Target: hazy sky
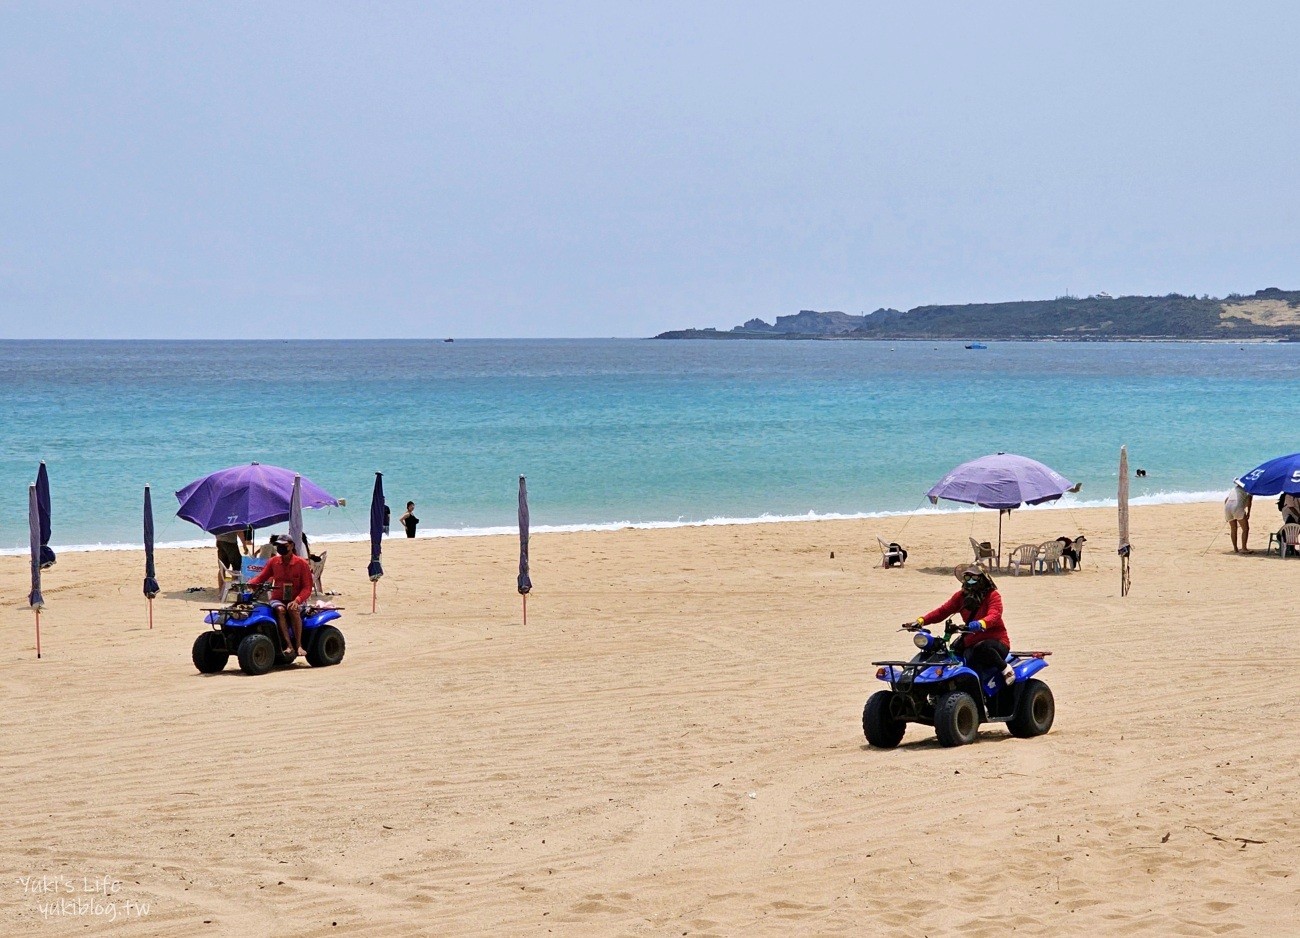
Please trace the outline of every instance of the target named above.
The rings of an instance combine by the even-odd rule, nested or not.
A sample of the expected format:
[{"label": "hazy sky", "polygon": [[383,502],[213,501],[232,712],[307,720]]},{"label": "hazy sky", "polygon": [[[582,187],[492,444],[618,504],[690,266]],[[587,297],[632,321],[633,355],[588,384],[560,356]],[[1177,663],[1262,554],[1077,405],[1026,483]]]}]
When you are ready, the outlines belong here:
[{"label": "hazy sky", "polygon": [[309,337],[636,336],[821,308],[861,312],[883,306],[1050,297],[1065,293],[1212,293],[1298,287],[1300,73],[1294,63],[1300,8],[1290,3],[754,3],[691,2],[491,3],[0,2],[0,337]]}]

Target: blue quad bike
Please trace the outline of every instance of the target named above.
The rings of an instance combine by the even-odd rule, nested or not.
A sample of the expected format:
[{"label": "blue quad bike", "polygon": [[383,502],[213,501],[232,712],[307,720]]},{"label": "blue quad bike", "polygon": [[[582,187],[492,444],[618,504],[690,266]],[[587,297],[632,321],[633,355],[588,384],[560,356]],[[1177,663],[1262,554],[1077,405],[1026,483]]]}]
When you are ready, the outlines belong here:
[{"label": "blue quad bike", "polygon": [[949,620],[942,636],[933,634],[925,627],[905,624],[900,630],[913,632],[918,652],[910,661],[877,661],[876,679],[890,683],[889,689],[876,692],[866,701],[862,718],[863,732],[870,746],[891,749],[899,745],[909,722],[933,726],[939,743],[947,748],[975,742],[981,722],[1004,722],[1012,736],[1028,738],[1048,733],[1054,721],[1054,699],[1049,686],[1034,676],[1048,665],[1048,651],[1011,651],[1006,659],[1016,678],[1009,686],[1001,672],[981,674],[970,668],[950,646],[953,636],[970,630]]},{"label": "blue quad bike", "polygon": [[[275,612],[263,598],[265,586],[253,591],[242,591],[235,602],[225,607],[208,609],[204,620],[211,628],[197,636],[192,649],[192,661],[200,673],[209,674],[220,672],[225,668],[231,655],[236,656],[243,671],[250,675],[265,674],[274,667],[290,665],[296,656],[285,655]],[[339,609],[327,608],[310,613],[303,609],[303,644],[308,662],[313,668],[339,664],[345,655],[345,640],[340,630],[329,623],[340,618]]]}]

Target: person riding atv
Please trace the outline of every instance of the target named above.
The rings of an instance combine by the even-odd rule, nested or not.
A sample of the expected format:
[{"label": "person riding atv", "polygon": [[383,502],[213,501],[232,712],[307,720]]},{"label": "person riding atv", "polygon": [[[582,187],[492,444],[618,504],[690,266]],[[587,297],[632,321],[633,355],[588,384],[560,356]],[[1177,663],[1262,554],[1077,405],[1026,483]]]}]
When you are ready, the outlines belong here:
[{"label": "person riding atv", "polygon": [[1003,603],[995,584],[980,565],[970,564],[956,569],[955,574],[962,585],[945,603],[930,612],[904,624],[905,627],[923,626],[940,622],[952,615],[959,614],[969,631],[958,637],[951,645],[953,651],[961,654],[966,664],[978,674],[988,675],[1000,672],[1006,684],[1014,683],[1015,675],[1006,658],[1010,650],[1010,639],[1003,620]]}]

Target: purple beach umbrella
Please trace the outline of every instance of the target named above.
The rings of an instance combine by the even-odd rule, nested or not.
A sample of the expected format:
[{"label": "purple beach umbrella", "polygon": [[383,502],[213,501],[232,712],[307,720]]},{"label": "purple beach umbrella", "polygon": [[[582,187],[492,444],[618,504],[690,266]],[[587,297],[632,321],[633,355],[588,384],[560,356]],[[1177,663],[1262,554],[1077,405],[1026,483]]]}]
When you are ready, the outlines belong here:
[{"label": "purple beach umbrella", "polygon": [[[193,523],[214,535],[237,531],[249,526],[260,528],[288,520],[296,473],[288,469],[254,462],[218,471],[195,481],[175,493],[180,505],[176,516]],[[341,502],[305,477],[301,477],[301,504],[303,508],[315,509],[338,506]]]},{"label": "purple beach umbrella", "polygon": [[970,461],[957,466],[926,493],[932,504],[942,499],[999,510],[999,535],[997,557],[1001,558],[1001,513],[1025,505],[1035,505],[1056,500],[1069,491],[1078,491],[1079,487],[1046,465],[1029,458],[1013,454],[999,453]]}]

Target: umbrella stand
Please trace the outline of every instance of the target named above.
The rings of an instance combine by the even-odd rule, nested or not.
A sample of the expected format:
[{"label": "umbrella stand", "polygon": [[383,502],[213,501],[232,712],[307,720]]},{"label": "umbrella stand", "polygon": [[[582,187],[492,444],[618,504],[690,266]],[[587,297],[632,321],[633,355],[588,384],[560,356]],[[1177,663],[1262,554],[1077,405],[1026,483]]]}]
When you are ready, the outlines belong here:
[{"label": "umbrella stand", "polygon": [[41,652],[40,629],[40,610],[39,608],[35,610],[35,625],[36,647],[36,655],[39,661],[42,657]]},{"label": "umbrella stand", "polygon": [[526,626],[527,622],[527,593],[521,594],[523,609],[523,625]]},{"label": "umbrella stand", "polygon": [[372,614],[375,614],[377,607],[377,581],[372,580]]},{"label": "umbrella stand", "polygon": [[153,627],[153,599],[148,597],[148,627],[151,631]]}]

